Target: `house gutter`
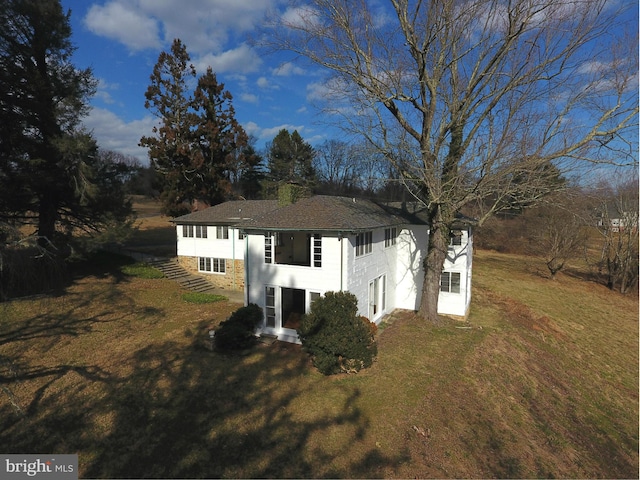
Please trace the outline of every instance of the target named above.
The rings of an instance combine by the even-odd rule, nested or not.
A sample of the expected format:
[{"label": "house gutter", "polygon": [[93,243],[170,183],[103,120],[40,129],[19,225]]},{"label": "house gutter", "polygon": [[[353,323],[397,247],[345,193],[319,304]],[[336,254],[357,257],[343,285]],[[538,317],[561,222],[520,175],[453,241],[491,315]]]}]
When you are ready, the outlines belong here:
[{"label": "house gutter", "polygon": [[236,272],[236,265],[235,248],[236,238],[237,232],[234,232],[232,243],[232,277],[233,289],[235,290],[237,289]]},{"label": "house gutter", "polygon": [[245,275],[245,279],[246,305],[249,305],[250,301],[249,302],[250,294],[250,271],[249,264],[248,243],[248,235],[243,230],[244,236],[245,252],[244,265]]},{"label": "house gutter", "polygon": [[341,252],[340,259],[340,290],[342,293],[343,289],[343,270],[344,266],[343,262],[344,252],[344,237],[343,233],[339,233],[340,245],[340,254]]}]

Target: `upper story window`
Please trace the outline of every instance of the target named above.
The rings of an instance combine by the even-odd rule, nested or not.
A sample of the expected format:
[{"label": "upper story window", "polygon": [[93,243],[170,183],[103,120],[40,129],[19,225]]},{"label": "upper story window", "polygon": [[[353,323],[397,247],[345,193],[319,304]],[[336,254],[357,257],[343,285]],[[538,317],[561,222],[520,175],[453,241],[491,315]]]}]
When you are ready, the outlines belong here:
[{"label": "upper story window", "polygon": [[195,234],[196,238],[207,238],[207,226],[201,225],[196,225],[195,228]]},{"label": "upper story window", "polygon": [[182,225],[182,236],[186,238],[207,238],[207,225]]},{"label": "upper story window", "polygon": [[356,235],[356,256],[359,256],[373,252],[372,251],[372,231],[364,232]]},{"label": "upper story window", "polygon": [[391,227],[393,228],[389,228],[385,229],[385,240],[384,242],[385,248],[395,245],[396,245],[397,230],[396,227]]},{"label": "upper story window", "polygon": [[322,236],[319,234],[311,234],[304,232],[294,232],[277,232],[265,234],[265,263],[322,268]]},{"label": "upper story window", "polygon": [[462,231],[455,231],[455,230],[451,232],[450,246],[461,246],[462,244],[462,238],[463,234]]},{"label": "upper story window", "polygon": [[227,226],[217,226],[216,229],[216,238],[219,239],[228,239],[229,237],[229,227]]},{"label": "upper story window", "polygon": [[182,228],[182,236],[185,237],[194,237],[194,225],[183,225]]}]

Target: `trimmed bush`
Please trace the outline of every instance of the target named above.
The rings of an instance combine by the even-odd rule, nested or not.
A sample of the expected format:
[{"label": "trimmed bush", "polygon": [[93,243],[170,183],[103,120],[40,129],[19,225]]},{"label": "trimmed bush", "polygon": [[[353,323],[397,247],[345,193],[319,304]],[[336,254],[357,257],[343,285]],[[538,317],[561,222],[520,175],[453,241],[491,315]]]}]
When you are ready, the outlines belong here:
[{"label": "trimmed bush", "polygon": [[217,349],[226,351],[235,350],[242,350],[250,347],[255,343],[256,339],[254,332],[256,328],[261,322],[263,318],[263,312],[261,308],[255,304],[249,304],[248,306],[242,307],[237,310],[226,320],[221,323],[215,334],[215,345]]},{"label": "trimmed bush", "polygon": [[327,292],[324,296],[316,300],[312,305],[310,313],[304,316],[298,331],[304,350],[311,355],[313,363],[320,372],[327,375],[343,372],[356,372],[364,368],[371,366],[377,353],[377,346],[375,342],[375,335],[376,329],[367,318],[357,315],[357,298],[349,292]]}]

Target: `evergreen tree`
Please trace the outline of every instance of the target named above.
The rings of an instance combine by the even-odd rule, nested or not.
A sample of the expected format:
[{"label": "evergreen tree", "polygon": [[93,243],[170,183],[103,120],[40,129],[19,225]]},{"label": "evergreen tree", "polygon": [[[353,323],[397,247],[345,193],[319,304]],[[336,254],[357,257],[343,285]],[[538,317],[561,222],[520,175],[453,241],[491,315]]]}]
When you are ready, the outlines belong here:
[{"label": "evergreen tree", "polygon": [[170,53],[161,52],[150,78],[151,82],[145,94],[145,107],[160,119],[160,125],[153,127],[153,136],[141,138],[140,145],[148,147],[151,164],[159,174],[161,192],[160,197],[163,204],[163,212],[169,215],[177,215],[185,212],[184,202],[191,200],[186,192],[191,189],[190,180],[192,176],[192,130],[194,123],[194,116],[190,109],[192,101],[187,89],[187,83],[196,76],[195,68],[190,63],[190,57],[184,45],[179,39],[174,39]]},{"label": "evergreen tree", "polygon": [[153,136],[141,138],[140,144],[149,148],[149,156],[152,164],[161,178],[160,187],[164,213],[171,215],[178,215],[188,212],[196,201],[203,201],[211,205],[227,200],[232,194],[232,185],[237,172],[242,171],[247,161],[243,151],[248,144],[248,136],[236,120],[231,94],[224,90],[224,84],[218,82],[216,76],[210,68],[199,79],[192,95],[187,88],[189,80],[196,77],[195,67],[189,64],[190,58],[185,46],[179,39],[174,39],[170,53],[162,52],[150,78],[151,83],[146,92],[145,106],[160,119],[160,125],[153,128]]},{"label": "evergreen tree", "polygon": [[67,240],[78,229],[95,234],[116,222],[125,222],[131,211],[120,190],[112,187],[110,178],[105,178],[96,159],[97,146],[93,137],[79,127],[79,121],[88,111],[88,99],[95,91],[96,83],[90,69],[79,70],[70,61],[75,48],[71,42],[70,12],[64,13],[59,0],[5,0],[0,5],[0,183],[0,219],[7,223],[36,225],[39,245],[45,247]]},{"label": "evergreen tree", "polygon": [[316,175],[313,165],[314,151],[310,144],[304,141],[297,130],[292,133],[285,129],[281,129],[269,146],[267,155],[268,159],[268,176],[271,186],[277,185],[288,182],[296,183],[306,187],[312,187],[316,182]]},{"label": "evergreen tree", "polygon": [[192,160],[191,181],[191,198],[202,199],[211,205],[225,201],[231,196],[232,186],[247,163],[245,152],[249,138],[235,118],[235,111],[232,105],[232,94],[224,89],[224,84],[219,83],[211,68],[208,68],[206,74],[200,77],[195,91],[193,104],[197,123],[195,130],[194,146],[195,152]]}]

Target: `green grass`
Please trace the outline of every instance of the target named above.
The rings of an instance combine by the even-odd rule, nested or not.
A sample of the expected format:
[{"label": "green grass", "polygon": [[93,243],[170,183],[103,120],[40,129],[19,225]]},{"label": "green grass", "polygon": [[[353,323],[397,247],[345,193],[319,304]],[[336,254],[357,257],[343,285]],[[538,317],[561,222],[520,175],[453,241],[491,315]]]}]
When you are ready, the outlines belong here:
[{"label": "green grass", "polygon": [[0,305],[0,452],[79,453],[80,477],[99,478],[254,478],[258,477],[463,478],[545,477],[630,478],[638,475],[638,300],[562,274],[553,282],[536,274],[535,259],[477,251],[474,261],[473,301],[467,329],[455,323],[437,327],[426,324],[411,312],[399,312],[378,335],[378,358],[372,367],[355,375],[321,376],[298,347],[286,344],[260,345],[241,355],[223,355],[207,350],[208,333],[240,306],[226,301],[204,304],[184,302],[179,285],[167,279],[121,278],[114,273],[81,277],[64,295],[17,300]]},{"label": "green grass", "polygon": [[205,304],[219,302],[228,300],[228,298],[223,295],[194,292],[188,292],[183,294],[182,295],[182,300],[189,303],[198,304]]},{"label": "green grass", "polygon": [[126,275],[144,279],[156,279],[163,278],[164,274],[159,270],[143,262],[120,266],[122,273]]}]

